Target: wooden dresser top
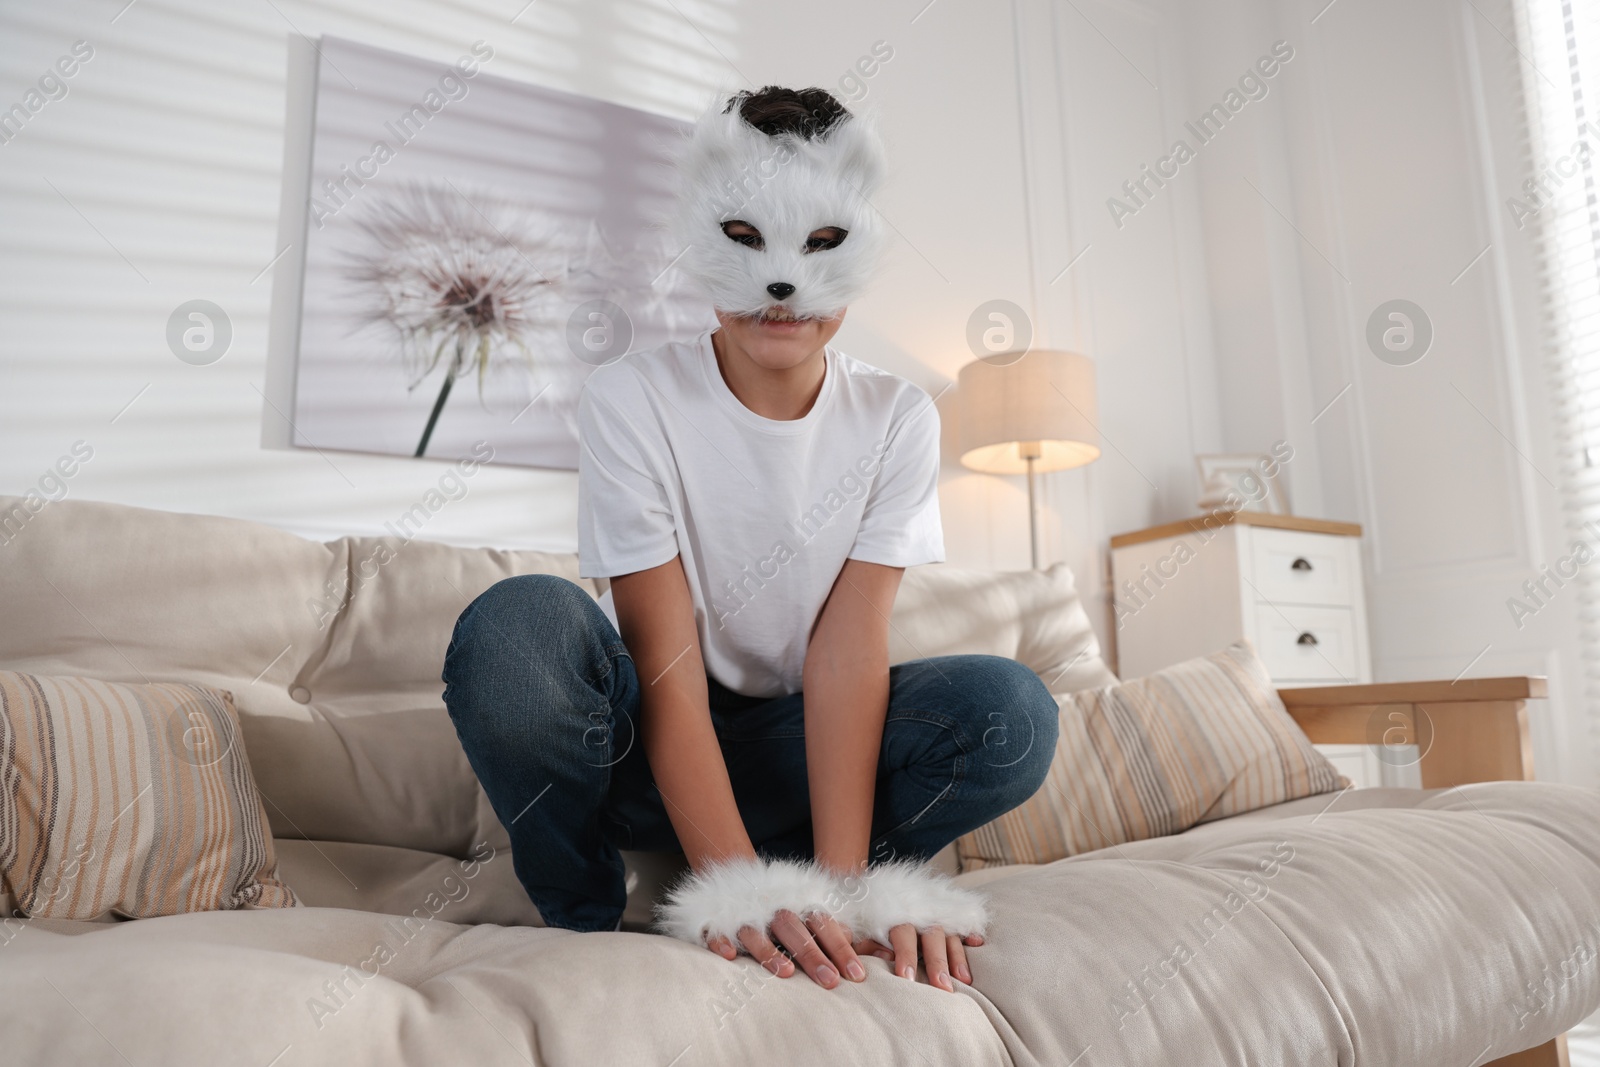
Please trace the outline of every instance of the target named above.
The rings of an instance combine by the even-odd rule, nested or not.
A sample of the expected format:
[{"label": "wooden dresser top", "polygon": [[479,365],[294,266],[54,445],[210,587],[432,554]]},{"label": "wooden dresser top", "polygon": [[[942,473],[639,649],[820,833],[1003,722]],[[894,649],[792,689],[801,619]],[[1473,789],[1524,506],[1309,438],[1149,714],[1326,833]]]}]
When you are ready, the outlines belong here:
[{"label": "wooden dresser top", "polygon": [[1359,537],[1362,532],[1361,526],[1355,523],[1249,511],[1231,512],[1220,511],[1113,536],[1109,545],[1114,548],[1179,536],[1186,533],[1202,532],[1233,524],[1257,526],[1342,536]]}]

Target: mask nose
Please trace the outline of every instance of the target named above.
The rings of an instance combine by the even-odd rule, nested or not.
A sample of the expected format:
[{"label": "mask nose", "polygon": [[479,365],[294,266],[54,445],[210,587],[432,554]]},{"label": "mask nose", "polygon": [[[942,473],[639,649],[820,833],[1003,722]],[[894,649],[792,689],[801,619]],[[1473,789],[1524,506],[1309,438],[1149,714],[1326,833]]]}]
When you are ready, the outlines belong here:
[{"label": "mask nose", "polygon": [[785,282],[775,282],[770,284],[766,287],[767,291],[775,298],[779,300],[786,299],[795,292],[796,288],[793,284]]}]

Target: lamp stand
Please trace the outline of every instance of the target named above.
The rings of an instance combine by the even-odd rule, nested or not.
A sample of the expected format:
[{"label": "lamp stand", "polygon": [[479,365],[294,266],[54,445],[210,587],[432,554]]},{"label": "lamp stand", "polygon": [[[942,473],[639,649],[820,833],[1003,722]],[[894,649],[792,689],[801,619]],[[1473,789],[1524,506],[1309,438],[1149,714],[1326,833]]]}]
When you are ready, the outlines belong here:
[{"label": "lamp stand", "polygon": [[1036,478],[1035,461],[1042,457],[1042,447],[1039,441],[1018,442],[1019,456],[1026,461],[1027,471],[1028,501],[1031,567],[1035,570],[1040,569],[1036,487]]}]

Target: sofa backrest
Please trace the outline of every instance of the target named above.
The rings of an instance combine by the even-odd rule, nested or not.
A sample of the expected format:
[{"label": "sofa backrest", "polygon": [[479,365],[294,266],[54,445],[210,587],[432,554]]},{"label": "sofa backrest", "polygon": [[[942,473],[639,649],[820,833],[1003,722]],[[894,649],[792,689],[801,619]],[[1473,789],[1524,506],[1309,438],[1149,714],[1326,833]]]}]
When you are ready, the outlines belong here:
[{"label": "sofa backrest", "polygon": [[[31,509],[21,498],[0,497],[0,668],[46,675],[82,675],[114,681],[191,681],[231,690],[241,716],[244,742],[276,836],[394,845],[465,857],[479,841],[504,846],[506,837],[469,767],[442,703],[441,665],[456,617],[474,597],[502,578],[525,573],[555,573],[596,594],[594,583],[579,578],[574,554],[460,548],[418,540],[346,538],[321,544],[253,522],[66,500]],[[1060,692],[1112,682],[1067,570],[995,574],[940,566],[909,571],[897,601],[891,629],[894,661],[957,652],[983,652],[1019,658]]]},{"label": "sofa backrest", "polygon": [[1105,663],[1099,643],[1076,589],[1073,574],[1064,563],[1042,571],[999,572],[964,569],[941,564],[910,568],[904,576],[891,617],[890,646],[891,662],[948,654],[973,653],[998,655],[1015,659],[1037,672],[1053,693],[1062,694],[1114,684],[1118,680]]}]

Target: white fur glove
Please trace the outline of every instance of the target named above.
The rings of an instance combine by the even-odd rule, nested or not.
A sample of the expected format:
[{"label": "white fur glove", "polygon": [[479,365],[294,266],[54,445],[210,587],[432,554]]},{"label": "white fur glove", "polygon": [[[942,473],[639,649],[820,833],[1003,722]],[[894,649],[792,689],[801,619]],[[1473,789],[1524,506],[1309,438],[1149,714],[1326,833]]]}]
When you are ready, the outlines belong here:
[{"label": "white fur glove", "polygon": [[812,912],[834,912],[844,899],[833,876],[816,864],[784,860],[741,859],[724,862],[692,874],[668,891],[665,901],[657,906],[658,929],[669,935],[702,946],[716,937],[726,937],[742,952],[746,951],[736,935],[746,926],[766,931],[777,911],[790,910],[803,919]]},{"label": "white fur glove", "polygon": [[983,933],[988,919],[986,900],[980,894],[957,886],[947,877],[924,865],[900,860],[871,868],[863,875],[850,879],[843,909],[837,915],[853,932],[857,938],[870,938],[888,947],[890,930],[898,925],[911,924],[920,932],[940,926],[946,934],[964,937]]},{"label": "white fur glove", "polygon": [[841,878],[813,863],[784,860],[743,859],[724,862],[692,874],[672,888],[657,909],[658,929],[669,935],[701,946],[718,937],[726,937],[741,953],[746,951],[736,935],[746,926],[765,931],[778,911],[789,910],[802,919],[813,913],[828,913],[850,928],[856,938],[871,938],[887,946],[891,928],[908,923],[921,932],[939,926],[948,934],[963,937],[984,932],[988,917],[985,898],[921,864],[899,861],[874,867],[862,874]]}]

